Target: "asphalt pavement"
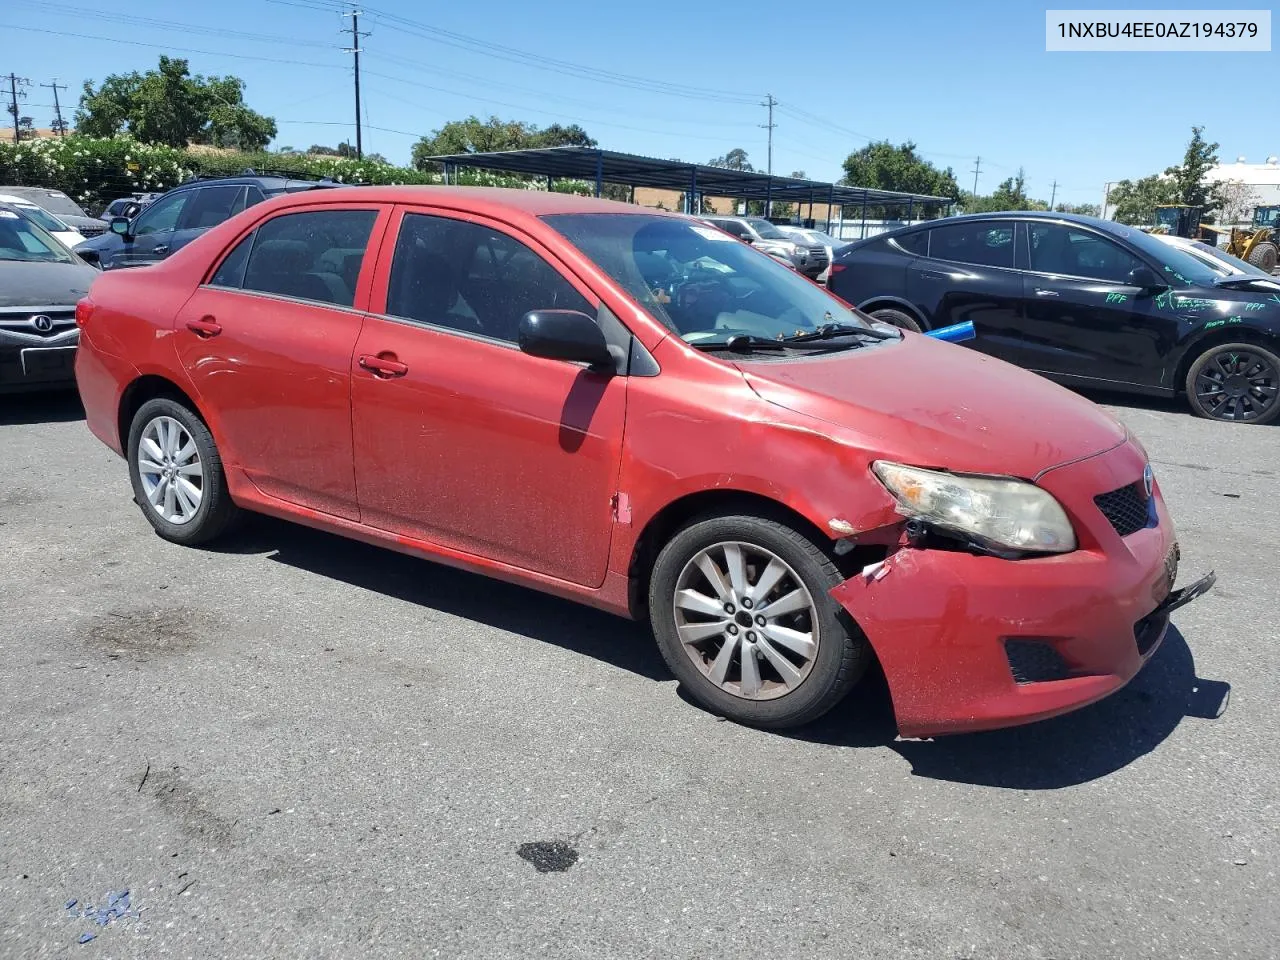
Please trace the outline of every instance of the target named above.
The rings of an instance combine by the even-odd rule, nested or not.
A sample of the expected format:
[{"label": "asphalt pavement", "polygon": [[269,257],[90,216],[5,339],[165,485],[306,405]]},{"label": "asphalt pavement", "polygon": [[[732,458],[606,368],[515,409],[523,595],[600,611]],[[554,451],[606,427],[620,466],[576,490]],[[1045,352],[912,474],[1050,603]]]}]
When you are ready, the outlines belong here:
[{"label": "asphalt pavement", "polygon": [[641,627],[562,601],[283,523],[259,519],[218,550],[185,549],[157,539],[131,500],[125,465],[87,432],[74,398],[0,397],[0,958],[561,958],[1170,958],[1275,957],[1279,940],[1280,687],[1276,543],[1280,525],[1280,427],[1237,427],[1195,420],[1175,404],[1126,402],[1115,408],[1147,445],[1182,539],[1182,582],[1216,568],[1219,586],[1175,617],[1176,628],[1142,674],[1116,696],[1076,714],[1021,729],[929,741],[895,740],[882,687],[872,682],[817,726],[787,737],[721,722],[684,700]]}]

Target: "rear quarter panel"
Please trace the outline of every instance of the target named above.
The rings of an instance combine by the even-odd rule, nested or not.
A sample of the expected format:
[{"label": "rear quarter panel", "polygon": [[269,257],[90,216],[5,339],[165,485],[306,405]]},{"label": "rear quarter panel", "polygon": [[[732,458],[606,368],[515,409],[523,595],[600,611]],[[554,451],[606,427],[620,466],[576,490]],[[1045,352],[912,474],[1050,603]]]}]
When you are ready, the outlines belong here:
[{"label": "rear quarter panel", "polygon": [[861,306],[883,297],[905,302],[907,268],[914,257],[893,250],[882,239],[878,238],[863,246],[856,246],[837,257],[835,261],[845,268],[836,272],[829,281],[831,290],[847,302]]}]

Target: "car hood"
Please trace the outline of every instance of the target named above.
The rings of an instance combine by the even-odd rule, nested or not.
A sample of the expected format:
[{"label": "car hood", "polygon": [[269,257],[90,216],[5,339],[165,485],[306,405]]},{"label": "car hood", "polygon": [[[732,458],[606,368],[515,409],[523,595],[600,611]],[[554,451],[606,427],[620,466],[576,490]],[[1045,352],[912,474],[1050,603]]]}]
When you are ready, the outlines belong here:
[{"label": "car hood", "polygon": [[64,263],[0,261],[0,307],[49,306],[74,306],[88,291],[91,284],[100,274],[97,270],[83,263]]},{"label": "car hood", "polygon": [[753,390],[765,401],[843,428],[839,438],[882,458],[962,472],[1010,475],[1031,479],[1055,466],[1110,450],[1126,439],[1126,428],[1095,404],[1039,376],[961,346],[939,342],[922,335],[906,334],[902,340],[831,355],[784,361],[741,361],[737,364]]}]

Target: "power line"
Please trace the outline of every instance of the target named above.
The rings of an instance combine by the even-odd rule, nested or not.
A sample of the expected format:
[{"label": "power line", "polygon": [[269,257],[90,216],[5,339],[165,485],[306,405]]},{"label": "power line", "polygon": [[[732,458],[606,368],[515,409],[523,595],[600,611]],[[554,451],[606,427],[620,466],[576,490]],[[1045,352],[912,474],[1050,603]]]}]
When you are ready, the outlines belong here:
[{"label": "power line", "polygon": [[356,147],[356,159],[362,158],[362,146],[360,82],[360,38],[370,36],[368,32],[361,33],[358,28],[358,19],[361,12],[358,8],[354,8],[348,13],[344,13],[343,18],[349,16],[351,20],[351,27],[352,47],[344,51],[352,54],[354,59],[354,87]]},{"label": "power line", "polygon": [[20,78],[11,72],[7,78],[9,82],[11,103],[7,110],[12,114],[13,122],[13,139],[15,143],[19,143],[21,138],[20,127],[20,121],[19,98],[26,100],[27,94],[18,88],[30,85],[30,79]]},{"label": "power line", "polygon": [[52,90],[54,100],[55,120],[54,129],[60,137],[65,136],[66,129],[66,125],[62,117],[58,93],[58,89],[67,90],[67,85],[59,85],[55,77],[52,83],[39,85],[43,88],[48,88]]},{"label": "power line", "polygon": [[767,123],[761,126],[766,129],[768,133],[767,162],[767,172],[770,177],[772,173],[773,131],[777,125],[773,119],[774,108],[777,104],[776,99],[769,93],[764,101],[761,105],[766,107],[768,111],[768,119]]}]

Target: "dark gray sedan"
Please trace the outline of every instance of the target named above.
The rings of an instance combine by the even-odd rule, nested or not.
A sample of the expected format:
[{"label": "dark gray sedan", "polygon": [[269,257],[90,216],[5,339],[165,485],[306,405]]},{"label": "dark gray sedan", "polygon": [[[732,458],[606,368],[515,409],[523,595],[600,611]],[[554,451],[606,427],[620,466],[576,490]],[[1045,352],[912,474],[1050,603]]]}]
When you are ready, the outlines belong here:
[{"label": "dark gray sedan", "polygon": [[79,338],[75,320],[75,305],[85,294],[99,273],[17,209],[0,203],[0,393],[71,386],[74,382],[74,356]]}]

